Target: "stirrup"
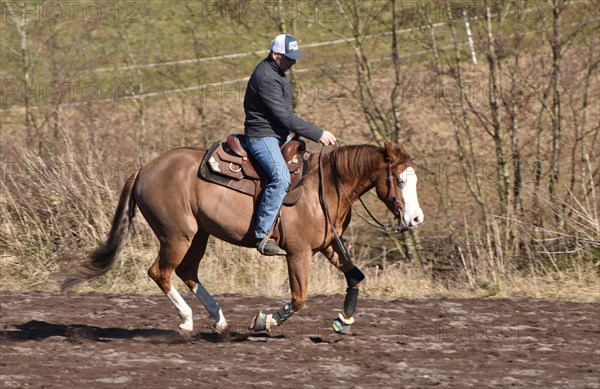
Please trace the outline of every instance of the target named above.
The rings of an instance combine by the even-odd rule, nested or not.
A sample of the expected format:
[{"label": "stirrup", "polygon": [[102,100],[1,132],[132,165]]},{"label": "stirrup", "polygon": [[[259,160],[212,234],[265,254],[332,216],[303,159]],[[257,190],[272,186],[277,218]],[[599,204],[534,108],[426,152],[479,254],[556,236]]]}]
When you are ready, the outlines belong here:
[{"label": "stirrup", "polygon": [[257,249],[262,255],[269,256],[284,256],[288,254],[283,250],[271,239],[267,236],[257,244]]}]

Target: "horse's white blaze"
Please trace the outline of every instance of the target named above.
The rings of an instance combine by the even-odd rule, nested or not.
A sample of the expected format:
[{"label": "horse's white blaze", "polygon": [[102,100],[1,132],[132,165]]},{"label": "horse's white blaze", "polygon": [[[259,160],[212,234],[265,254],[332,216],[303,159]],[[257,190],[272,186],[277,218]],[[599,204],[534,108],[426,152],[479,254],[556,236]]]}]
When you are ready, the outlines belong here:
[{"label": "horse's white blaze", "polygon": [[189,331],[193,331],[193,320],[192,311],[188,304],[184,301],[182,297],[173,285],[167,294],[167,295],[176,308],[182,321],[179,327],[182,330]]},{"label": "horse's white blaze", "polygon": [[412,167],[409,167],[399,174],[399,179],[403,184],[401,191],[405,205],[403,218],[407,226],[414,227],[423,222],[424,218],[423,212],[419,204],[417,193],[417,177],[416,173]]}]

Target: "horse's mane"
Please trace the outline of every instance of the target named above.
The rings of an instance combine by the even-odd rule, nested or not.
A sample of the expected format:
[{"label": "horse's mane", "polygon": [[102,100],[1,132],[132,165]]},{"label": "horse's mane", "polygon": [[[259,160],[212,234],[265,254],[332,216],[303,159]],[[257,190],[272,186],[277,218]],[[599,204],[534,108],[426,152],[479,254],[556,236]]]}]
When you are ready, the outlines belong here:
[{"label": "horse's mane", "polygon": [[364,172],[371,172],[376,169],[383,159],[383,149],[372,145],[351,145],[339,147],[331,152],[334,153],[335,167],[338,173],[342,177],[350,177],[360,175]]},{"label": "horse's mane", "polygon": [[[385,154],[384,148],[371,145],[350,145],[340,147],[332,151],[335,155],[335,159],[336,169],[341,177],[350,177],[372,172],[377,169],[382,162]],[[402,164],[410,159],[410,157],[406,152],[402,146],[395,148],[399,156]]]}]

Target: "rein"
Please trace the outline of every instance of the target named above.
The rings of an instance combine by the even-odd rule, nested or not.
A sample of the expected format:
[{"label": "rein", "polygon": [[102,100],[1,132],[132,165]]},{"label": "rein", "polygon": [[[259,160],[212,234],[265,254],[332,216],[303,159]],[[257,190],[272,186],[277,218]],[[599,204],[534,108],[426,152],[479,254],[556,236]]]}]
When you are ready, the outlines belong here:
[{"label": "rein", "polygon": [[319,155],[318,165],[319,167],[319,198],[325,217],[325,224],[326,222],[325,231],[323,245],[325,245],[327,239],[327,235],[329,230],[328,224],[331,224],[331,229],[333,230],[335,239],[341,249],[342,253],[346,259],[350,259],[349,255],[345,246],[341,240],[334,227],[332,222],[327,203],[326,198],[324,186],[324,182],[323,165],[322,163],[324,146],[322,146]]},{"label": "rein", "polygon": [[[395,218],[399,220],[400,227],[394,227],[386,225],[377,219],[368,208],[360,196],[359,199],[365,210],[375,223],[372,222],[363,216],[354,206],[343,186],[340,180],[335,163],[335,151],[331,153],[330,160],[335,184],[341,188],[352,210],[364,221],[368,224],[376,228],[381,229],[387,232],[403,232],[409,229],[402,215],[403,210],[398,200],[396,188],[392,171],[392,163],[388,161],[388,175],[387,179],[388,185],[388,193],[392,191],[394,203],[394,212]],[[326,223],[324,242],[326,241],[328,230],[328,224],[330,224],[336,241],[342,249],[343,254],[347,256],[346,248],[341,241],[333,225],[327,204],[323,179],[323,167],[322,163],[324,146],[322,146],[319,156],[319,198],[325,215]]]}]

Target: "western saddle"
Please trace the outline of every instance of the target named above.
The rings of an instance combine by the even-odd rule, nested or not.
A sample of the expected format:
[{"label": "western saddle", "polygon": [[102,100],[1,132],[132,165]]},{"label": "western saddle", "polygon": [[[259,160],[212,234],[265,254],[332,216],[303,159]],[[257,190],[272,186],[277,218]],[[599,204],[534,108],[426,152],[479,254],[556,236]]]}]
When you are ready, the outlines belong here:
[{"label": "western saddle", "polygon": [[[266,175],[260,167],[248,153],[245,147],[246,137],[241,134],[232,134],[227,137],[225,142],[216,142],[206,154],[200,167],[199,176],[207,181],[228,187],[237,191],[254,197],[255,203],[262,192]],[[291,175],[291,183],[284,201],[284,205],[290,206],[295,204],[299,199],[302,193],[304,178],[308,170],[308,162],[310,154],[305,149],[305,142],[295,137],[284,145],[281,150]]]}]

